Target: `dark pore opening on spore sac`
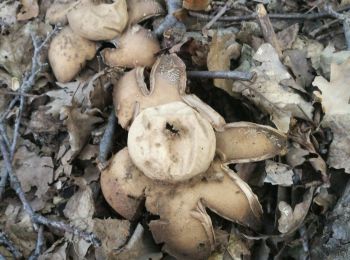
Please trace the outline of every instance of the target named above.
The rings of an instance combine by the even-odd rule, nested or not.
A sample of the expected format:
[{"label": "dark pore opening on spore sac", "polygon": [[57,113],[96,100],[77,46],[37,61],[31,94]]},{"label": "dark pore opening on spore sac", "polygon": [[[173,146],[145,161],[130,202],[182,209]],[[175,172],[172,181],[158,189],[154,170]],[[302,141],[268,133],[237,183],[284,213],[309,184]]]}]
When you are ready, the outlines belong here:
[{"label": "dark pore opening on spore sac", "polygon": [[175,134],[179,134],[179,130],[174,127],[175,126],[167,122],[166,123],[166,129],[172,133]]}]

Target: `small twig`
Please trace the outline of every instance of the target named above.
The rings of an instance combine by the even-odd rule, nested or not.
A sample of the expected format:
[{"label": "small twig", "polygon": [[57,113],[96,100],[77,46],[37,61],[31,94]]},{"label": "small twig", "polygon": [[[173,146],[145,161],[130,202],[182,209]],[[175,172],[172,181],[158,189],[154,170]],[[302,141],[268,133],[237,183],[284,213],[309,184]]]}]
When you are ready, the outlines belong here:
[{"label": "small twig", "polygon": [[43,231],[44,231],[42,224],[39,228],[37,238],[35,249],[34,251],[28,259],[31,260],[37,260],[41,254],[44,244],[44,235]]},{"label": "small twig", "polygon": [[270,43],[274,48],[278,54],[279,57],[282,58],[282,50],[280,46],[279,40],[278,40],[266,10],[263,4],[258,4],[256,8],[257,18],[258,21],[261,28],[262,33],[266,42]]},{"label": "small twig", "polygon": [[228,0],[224,6],[220,8],[219,12],[203,27],[202,31],[205,32],[222,16],[225,14],[225,13],[233,3],[232,0]]},{"label": "small twig", "polygon": [[22,258],[22,254],[21,253],[15,246],[7,237],[1,230],[0,232],[0,245],[2,245],[12,254],[15,259],[19,259]]},{"label": "small twig", "polygon": [[229,79],[233,79],[245,81],[250,81],[254,79],[255,73],[250,72],[230,71],[187,71],[187,75],[188,77],[199,78],[216,78]]},{"label": "small twig", "polygon": [[19,96],[32,97],[36,97],[39,95],[30,94],[15,92],[8,91],[4,90],[0,90],[0,95],[10,95]]},{"label": "small twig", "polygon": [[100,246],[101,242],[93,233],[84,231],[59,221],[50,220],[45,217],[34,212],[31,206],[26,198],[18,177],[14,174],[9,155],[8,151],[6,149],[2,136],[0,136],[0,149],[2,154],[6,169],[10,178],[11,187],[15,191],[21,202],[25,211],[30,216],[35,228],[38,229],[37,225],[43,225],[61,230],[72,234],[82,238],[91,243],[95,246]]},{"label": "small twig", "polygon": [[328,29],[333,25],[340,22],[338,21],[340,20],[336,19],[326,23],[323,25],[315,29],[308,34],[313,37],[314,37],[319,33],[324,30],[327,30]]},{"label": "small twig", "polygon": [[115,115],[114,106],[109,116],[107,126],[104,133],[99,146],[99,154],[100,168],[103,169],[105,168],[105,164],[112,149],[113,145],[113,141],[116,129],[117,123],[116,117]]},{"label": "small twig", "polygon": [[165,16],[164,20],[158,27],[154,32],[157,36],[160,36],[168,29],[175,26],[179,22],[173,14],[174,12],[182,7],[182,1],[180,0],[167,0],[166,3],[168,14]]},{"label": "small twig", "polygon": [[347,49],[350,50],[350,15],[348,14],[341,14],[333,10],[334,9],[330,6],[332,5],[327,5],[325,9],[331,16],[342,21],[345,38],[347,46]]},{"label": "small twig", "polygon": [[[312,20],[326,18],[330,18],[334,17],[327,12],[320,12],[318,13],[308,13],[304,14],[298,13],[276,14],[270,14],[267,16],[271,19],[286,20]],[[224,16],[219,18],[218,21],[229,22],[238,22],[242,21],[255,20],[256,18],[256,13],[248,15],[240,16]],[[189,15],[198,19],[207,21],[211,20],[215,16],[196,12],[192,11],[189,11]],[[335,11],[337,12],[342,12],[350,10],[350,5],[347,5],[337,10]]]}]

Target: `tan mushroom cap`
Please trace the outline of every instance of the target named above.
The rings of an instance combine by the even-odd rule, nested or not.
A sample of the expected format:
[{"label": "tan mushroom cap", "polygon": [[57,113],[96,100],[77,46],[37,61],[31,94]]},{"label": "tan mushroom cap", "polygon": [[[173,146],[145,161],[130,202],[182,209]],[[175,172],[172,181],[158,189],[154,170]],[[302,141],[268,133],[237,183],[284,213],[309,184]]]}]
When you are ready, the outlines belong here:
[{"label": "tan mushroom cap", "polygon": [[103,40],[110,40],[122,33],[127,24],[128,20],[127,6],[125,0],[116,0],[110,4],[103,3],[98,5],[94,4],[92,0],[82,0],[79,4],[75,5],[73,9],[67,14],[68,21],[74,32],[87,39],[96,41]]},{"label": "tan mushroom cap", "polygon": [[236,123],[231,123],[224,126],[224,131],[220,132],[216,132],[216,136],[217,144],[216,151],[220,156],[222,161],[228,163],[243,163],[263,160],[278,155],[282,155],[286,153],[287,137],[281,132],[271,127],[247,122],[238,122]]},{"label": "tan mushroom cap", "polygon": [[122,216],[127,219],[131,220],[138,216],[143,205],[144,191],[150,180],[140,172],[132,162],[129,156],[128,149],[124,148],[114,156],[111,163],[108,168],[101,173],[101,180],[100,178],[102,192],[106,200],[111,207]]},{"label": "tan mushroom cap", "polygon": [[174,102],[162,105],[145,109],[136,117],[129,130],[128,139],[128,145],[130,156],[135,165],[148,177],[152,179],[172,183],[187,180],[207,170],[215,154],[215,134],[211,124],[192,108],[182,102]]},{"label": "tan mushroom cap", "polygon": [[200,11],[201,10],[205,10],[211,2],[211,0],[184,0],[183,3],[183,7],[190,10]]},{"label": "tan mushroom cap", "polygon": [[77,2],[71,1],[69,2],[55,2],[47,9],[45,17],[46,22],[50,23],[51,24],[58,24],[62,26],[67,24],[68,22],[67,15],[70,10],[77,4]]},{"label": "tan mushroom cap", "polygon": [[206,212],[205,208],[209,208],[221,216],[227,219],[259,230],[262,212],[261,206],[256,196],[247,184],[243,181],[230,169],[221,167],[219,162],[215,161],[207,172],[207,178],[202,180],[189,182],[177,186],[172,189],[165,186],[158,186],[159,189],[147,190],[146,208],[152,213],[159,215],[161,219],[152,221],[149,225],[156,242],[159,243],[164,242],[164,249],[179,259],[207,259],[215,246],[215,236],[213,231],[211,219]]},{"label": "tan mushroom cap", "polygon": [[160,52],[160,47],[159,43],[157,39],[150,30],[144,28],[138,25],[134,25],[134,26],[124,33],[118,38],[114,41],[116,41],[117,48],[107,48],[102,51],[102,56],[106,64],[113,67],[117,66],[130,68],[134,68],[138,66],[147,67],[151,67],[156,60],[156,53]]},{"label": "tan mushroom cap", "polygon": [[157,59],[157,60],[153,66],[150,76],[150,86],[148,88],[145,82],[144,75],[144,68],[140,67],[128,72],[114,85],[113,94],[113,100],[119,124],[124,128],[128,128],[134,118],[138,113],[146,108],[164,104],[176,101],[181,101],[181,96],[184,92],[186,87],[186,77],[185,66],[181,59],[174,54],[170,55],[164,55]]},{"label": "tan mushroom cap", "polygon": [[129,21],[129,25],[133,25],[152,17],[164,14],[165,12],[161,4],[156,0],[129,0],[127,1],[128,7]]},{"label": "tan mushroom cap", "polygon": [[93,59],[96,53],[96,44],[93,42],[83,38],[73,32],[69,26],[67,26],[58,33],[53,39],[49,47],[48,56],[50,64],[56,78],[60,82],[68,82],[73,79],[80,70],[84,67],[87,60]]}]

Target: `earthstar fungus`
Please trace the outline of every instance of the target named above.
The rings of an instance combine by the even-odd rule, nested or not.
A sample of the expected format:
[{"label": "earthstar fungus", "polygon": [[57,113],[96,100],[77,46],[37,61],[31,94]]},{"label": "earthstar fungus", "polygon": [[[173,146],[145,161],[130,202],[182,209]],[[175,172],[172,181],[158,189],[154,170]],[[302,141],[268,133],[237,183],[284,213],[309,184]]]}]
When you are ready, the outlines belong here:
[{"label": "earthstar fungus", "polygon": [[[137,68],[125,74],[114,88],[114,99],[118,120],[124,128],[129,128],[128,147],[121,150],[111,160],[111,164],[101,173],[101,186],[104,196],[113,209],[127,219],[136,219],[142,211],[143,204],[150,213],[159,216],[159,220],[152,220],[149,225],[156,243],[164,243],[164,250],[179,259],[207,259],[217,245],[211,219],[205,209],[209,209],[227,220],[258,230],[261,223],[262,209],[257,197],[250,188],[227,164],[234,162],[246,162],[262,160],[286,153],[286,136],[273,128],[246,122],[241,122],[226,124],[225,120],[209,106],[193,95],[185,95],[185,66],[176,55],[162,55],[152,67],[149,90],[144,80],[143,68]],[[174,96],[170,99],[166,94],[170,89]]]}]

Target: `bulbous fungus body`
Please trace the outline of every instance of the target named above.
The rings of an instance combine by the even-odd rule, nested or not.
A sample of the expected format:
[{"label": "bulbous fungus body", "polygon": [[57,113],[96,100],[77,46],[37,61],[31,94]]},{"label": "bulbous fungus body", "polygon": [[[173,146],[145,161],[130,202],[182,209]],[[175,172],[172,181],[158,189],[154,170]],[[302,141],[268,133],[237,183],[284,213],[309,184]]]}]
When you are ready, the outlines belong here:
[{"label": "bulbous fungus body", "polygon": [[211,0],[184,0],[183,2],[183,6],[185,9],[197,11],[204,10],[208,7],[211,2]]},{"label": "bulbous fungus body", "polygon": [[161,4],[156,0],[129,0],[127,1],[128,9],[129,21],[129,25],[133,25],[138,23],[155,16],[159,16],[160,15],[165,14],[165,12]]},{"label": "bulbous fungus body", "polygon": [[129,130],[128,139],[128,149],[133,162],[147,177],[156,180],[173,183],[187,180],[197,175],[206,171],[214,157],[215,149],[215,134],[213,129],[209,122],[203,118],[192,108],[182,102],[173,102],[167,104],[148,108],[144,110],[136,117]]},{"label": "bulbous fungus body", "polygon": [[126,219],[132,220],[139,215],[138,214],[143,207],[144,197],[144,191],[147,186],[150,186],[151,181],[138,170],[129,157],[128,149],[124,148],[114,156],[108,168],[102,172],[100,181],[103,194],[110,206],[117,212]]},{"label": "bulbous fungus body", "polygon": [[127,6],[125,0],[115,0],[113,3],[109,4],[102,3],[97,5],[92,2],[92,0],[82,0],[79,4],[75,5],[73,9],[67,14],[68,21],[73,31],[86,39],[97,41],[104,40],[110,40],[122,33],[127,24],[128,20]]},{"label": "bulbous fungus body", "polygon": [[149,107],[152,107],[176,101],[181,101],[181,95],[185,92],[186,84],[186,77],[185,66],[181,59],[174,55],[164,55],[157,59],[151,70],[149,88],[147,86],[144,76],[144,68],[139,67],[128,72],[114,85],[113,92],[113,100],[119,124],[124,128],[128,128],[130,125],[134,117],[141,111]]},{"label": "bulbous fungus body", "polygon": [[135,25],[132,27],[118,38],[114,40],[117,48],[107,48],[102,51],[102,56],[105,63],[109,66],[115,67],[117,66],[121,67],[134,68],[138,66],[147,67],[151,67],[154,63],[156,59],[156,55],[160,50],[160,46],[158,41],[151,31],[144,28],[138,25]]},{"label": "bulbous fungus body", "polygon": [[87,60],[93,59],[96,53],[96,44],[93,42],[83,38],[72,31],[68,25],[58,33],[53,39],[50,45],[48,52],[48,56],[51,67],[56,78],[60,82],[68,82],[73,79],[80,70],[84,67]]}]

